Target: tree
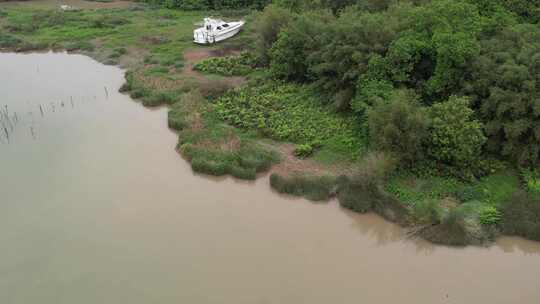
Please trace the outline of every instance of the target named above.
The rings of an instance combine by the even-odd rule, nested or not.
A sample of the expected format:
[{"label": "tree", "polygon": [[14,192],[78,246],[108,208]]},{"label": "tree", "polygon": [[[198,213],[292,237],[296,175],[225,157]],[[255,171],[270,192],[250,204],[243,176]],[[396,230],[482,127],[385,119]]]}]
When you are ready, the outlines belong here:
[{"label": "tree", "polygon": [[521,24],[506,29],[494,37],[482,41],[482,53],[471,63],[469,80],[462,93],[472,96],[483,122],[488,137],[487,148],[491,152],[513,160],[522,165],[532,165],[540,163],[540,30],[537,26],[529,24]]},{"label": "tree", "polygon": [[258,18],[255,24],[255,28],[258,34],[256,44],[256,48],[259,56],[264,63],[269,63],[269,52],[274,42],[278,39],[278,35],[283,27],[285,27],[293,18],[293,14],[288,10],[275,5],[268,5]]},{"label": "tree", "polygon": [[411,166],[425,157],[425,142],[428,136],[429,118],[424,108],[419,105],[416,97],[413,92],[406,90],[396,90],[389,102],[377,104],[368,111],[368,122],[370,134],[370,138],[375,148],[390,153],[399,158],[407,166]]},{"label": "tree", "polygon": [[483,125],[472,117],[474,112],[469,106],[470,100],[464,97],[451,96],[447,101],[435,104],[430,108],[429,112],[431,124],[430,127],[430,137],[428,147],[428,154],[430,158],[456,168],[467,170],[473,168],[475,163],[479,157],[486,139],[483,133]]},{"label": "tree", "polygon": [[328,11],[323,10],[304,13],[284,27],[279,34],[277,40],[272,46],[270,53],[271,62],[270,66],[273,76],[280,79],[296,81],[301,81],[313,80],[308,71],[308,64],[306,57],[315,50],[320,49],[322,42],[318,38],[318,34],[325,30],[331,22],[335,21],[334,16]]}]

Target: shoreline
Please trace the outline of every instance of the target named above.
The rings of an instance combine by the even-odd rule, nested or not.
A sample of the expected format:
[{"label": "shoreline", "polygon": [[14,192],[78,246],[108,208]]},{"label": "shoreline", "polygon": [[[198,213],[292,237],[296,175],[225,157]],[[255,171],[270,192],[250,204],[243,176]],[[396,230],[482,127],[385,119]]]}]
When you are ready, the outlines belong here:
[{"label": "shoreline", "polygon": [[[199,173],[214,175],[230,175],[237,178],[251,180],[258,178],[261,174],[268,175],[271,189],[321,202],[336,198],[342,207],[361,213],[374,212],[386,219],[412,231],[412,236],[418,236],[437,244],[460,246],[474,245],[489,246],[500,233],[497,229],[484,231],[479,235],[471,235],[459,225],[447,227],[440,223],[436,225],[419,225],[411,219],[411,207],[386,192],[383,179],[372,172],[361,172],[362,177],[356,181],[352,175],[333,174],[327,177],[329,171],[322,174],[314,175],[305,172],[298,176],[285,169],[271,171],[279,162],[293,153],[290,149],[284,153],[275,145],[286,145],[278,142],[261,144],[261,136],[230,125],[216,117],[209,99],[218,97],[228,90],[245,84],[237,78],[233,82],[226,77],[212,78],[191,69],[197,61],[209,58],[210,54],[222,48],[222,55],[227,55],[229,44],[221,44],[216,48],[194,48],[188,45],[179,51],[181,59],[174,54],[170,59],[168,50],[163,51],[164,56],[158,60],[172,60],[164,67],[163,61],[153,62],[147,53],[152,54],[152,50],[132,50],[127,47],[106,47],[102,45],[94,45],[98,38],[89,41],[93,46],[93,50],[74,49],[70,50],[63,45],[45,45],[33,42],[19,41],[13,48],[5,47],[0,48],[1,52],[33,53],[43,51],[56,51],[87,56],[103,64],[116,65],[125,70],[126,83],[120,90],[147,107],[166,105],[169,110],[168,124],[170,128],[178,132],[179,139],[177,150],[191,165],[193,170]],[[186,55],[195,50],[206,53],[208,57],[194,56],[195,60]],[[155,49],[161,50],[161,43],[175,43],[173,39],[163,36],[165,42],[157,41]],[[459,241],[450,241],[452,234],[459,234]],[[306,162],[292,155],[295,161]],[[174,12],[181,15],[186,12]],[[285,171],[290,176],[283,176]]]}]

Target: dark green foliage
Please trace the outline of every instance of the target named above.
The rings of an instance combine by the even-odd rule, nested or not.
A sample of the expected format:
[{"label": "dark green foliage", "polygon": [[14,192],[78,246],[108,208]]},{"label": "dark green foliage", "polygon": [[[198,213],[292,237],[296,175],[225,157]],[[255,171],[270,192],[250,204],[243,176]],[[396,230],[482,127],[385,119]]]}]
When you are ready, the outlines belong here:
[{"label": "dark green foliage", "polygon": [[392,153],[403,161],[403,166],[410,166],[424,157],[424,146],[428,133],[429,120],[425,110],[419,106],[414,95],[407,91],[396,91],[391,101],[384,103],[380,103],[373,107],[368,113],[370,138],[374,146],[378,149]]},{"label": "dark green foliage", "polygon": [[263,63],[268,63],[269,59],[269,52],[274,42],[278,39],[278,35],[281,29],[287,25],[292,19],[292,14],[290,11],[274,5],[270,5],[266,7],[261,15],[257,17],[254,27],[255,27],[257,34],[256,46],[257,54]]},{"label": "dark green foliage", "polygon": [[3,48],[11,48],[15,47],[21,43],[22,41],[18,38],[12,35],[5,33],[0,32],[0,49]]},{"label": "dark green foliage", "polygon": [[478,6],[484,10],[487,10],[491,12],[499,10],[507,10],[515,14],[520,17],[524,21],[534,23],[538,23],[540,20],[540,0],[468,0],[478,5]]},{"label": "dark green foliage", "polygon": [[109,58],[118,58],[127,53],[127,50],[125,48],[121,47],[113,50],[113,51],[109,56]]},{"label": "dark green foliage", "polygon": [[486,199],[487,198],[485,193],[475,185],[468,184],[462,186],[458,188],[454,191],[453,196],[457,199],[462,203],[468,202],[471,201],[482,201]]},{"label": "dark green foliage", "polygon": [[327,11],[319,11],[309,12],[309,11],[296,18],[281,30],[276,41],[272,46],[270,53],[270,57],[271,61],[270,66],[271,72],[274,77],[287,80],[302,81],[313,80],[314,78],[308,70],[310,63],[307,56],[311,55],[313,51],[320,47],[321,43],[317,37],[321,33],[325,31],[329,23],[336,19]]},{"label": "dark green foliage", "polygon": [[487,148],[493,153],[500,154],[521,164],[528,165],[538,163],[540,158],[540,30],[538,26],[523,24],[507,28],[495,37],[482,41],[482,54],[475,59],[471,68],[471,81],[465,88],[465,93],[473,95],[481,117],[485,124],[488,137]]},{"label": "dark green foliage", "polygon": [[501,211],[502,213],[502,219],[501,224],[503,232],[510,235],[515,235],[525,237],[529,239],[540,241],[540,196],[528,194],[522,191],[518,191],[512,198],[502,205]]},{"label": "dark green foliage", "polygon": [[279,192],[296,196],[302,196],[313,201],[324,201],[329,199],[336,191],[336,178],[325,176],[315,176],[293,175],[289,177],[283,177],[277,174],[272,174],[270,177],[270,184],[272,188]]},{"label": "dark green foliage", "polygon": [[342,177],[339,184],[338,197],[341,206],[356,212],[364,213],[373,211],[387,219],[396,222],[404,224],[409,221],[410,212],[406,205],[383,192],[381,185],[381,181],[370,174],[365,172],[360,172],[360,174],[351,178]]}]

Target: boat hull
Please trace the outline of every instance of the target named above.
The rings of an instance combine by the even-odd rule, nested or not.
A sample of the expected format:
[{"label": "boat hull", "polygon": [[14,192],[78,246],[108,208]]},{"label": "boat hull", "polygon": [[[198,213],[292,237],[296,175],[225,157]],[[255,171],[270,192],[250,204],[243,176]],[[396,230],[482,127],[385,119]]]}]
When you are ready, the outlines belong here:
[{"label": "boat hull", "polygon": [[240,22],[223,31],[219,32],[209,32],[202,28],[198,29],[194,31],[194,42],[198,44],[211,44],[219,42],[225,40],[234,36],[239,33],[245,23]]}]

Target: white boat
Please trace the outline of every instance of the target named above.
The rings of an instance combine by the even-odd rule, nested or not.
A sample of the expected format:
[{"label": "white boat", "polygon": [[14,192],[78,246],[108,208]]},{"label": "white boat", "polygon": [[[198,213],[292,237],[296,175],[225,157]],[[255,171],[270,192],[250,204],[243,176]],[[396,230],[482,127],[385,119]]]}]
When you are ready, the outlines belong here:
[{"label": "white boat", "polygon": [[194,42],[200,44],[210,44],[218,42],[232,37],[238,33],[241,29],[245,23],[244,21],[228,22],[219,19],[205,18],[204,21],[204,26],[195,30],[194,31]]}]

